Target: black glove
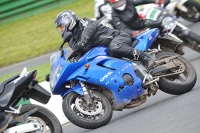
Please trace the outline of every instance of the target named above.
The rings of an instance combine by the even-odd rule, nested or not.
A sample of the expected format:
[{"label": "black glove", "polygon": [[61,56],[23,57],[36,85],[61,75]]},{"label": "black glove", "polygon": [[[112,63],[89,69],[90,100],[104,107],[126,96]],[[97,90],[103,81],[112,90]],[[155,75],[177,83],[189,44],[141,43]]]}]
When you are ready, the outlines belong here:
[{"label": "black glove", "polygon": [[81,54],[82,49],[83,51],[84,45],[80,42],[76,43],[73,45],[73,50],[76,52],[80,52]]},{"label": "black glove", "polygon": [[73,51],[70,56],[69,56],[67,60],[69,60],[70,62],[70,60],[78,55],[79,54]]}]

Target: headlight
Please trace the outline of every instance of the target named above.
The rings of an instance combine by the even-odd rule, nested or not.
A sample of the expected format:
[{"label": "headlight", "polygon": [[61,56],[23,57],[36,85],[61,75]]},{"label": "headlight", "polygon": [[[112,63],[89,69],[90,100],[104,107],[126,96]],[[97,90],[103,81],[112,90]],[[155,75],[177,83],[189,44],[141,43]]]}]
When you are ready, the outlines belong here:
[{"label": "headlight", "polygon": [[162,26],[163,26],[168,29],[172,29],[175,24],[173,18],[171,17],[165,17],[162,22]]},{"label": "headlight", "polygon": [[57,81],[60,76],[60,74],[62,70],[62,66],[58,66],[56,69],[54,74],[52,75],[50,75],[50,83],[52,89],[55,85]]}]

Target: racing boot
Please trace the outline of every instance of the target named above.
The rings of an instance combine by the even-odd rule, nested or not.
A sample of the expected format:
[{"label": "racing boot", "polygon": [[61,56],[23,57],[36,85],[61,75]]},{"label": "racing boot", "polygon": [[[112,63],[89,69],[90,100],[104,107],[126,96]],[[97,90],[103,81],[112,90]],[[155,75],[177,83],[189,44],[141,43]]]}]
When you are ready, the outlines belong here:
[{"label": "racing boot", "polygon": [[134,60],[140,60],[142,63],[143,61],[143,63],[147,68],[148,69],[150,70],[153,66],[155,63],[156,59],[155,54],[149,54],[145,52],[134,49],[132,55],[133,53]]},{"label": "racing boot", "polygon": [[0,121],[0,133],[1,133],[7,128],[9,121],[10,123],[11,117],[9,116],[2,116],[2,119]]}]

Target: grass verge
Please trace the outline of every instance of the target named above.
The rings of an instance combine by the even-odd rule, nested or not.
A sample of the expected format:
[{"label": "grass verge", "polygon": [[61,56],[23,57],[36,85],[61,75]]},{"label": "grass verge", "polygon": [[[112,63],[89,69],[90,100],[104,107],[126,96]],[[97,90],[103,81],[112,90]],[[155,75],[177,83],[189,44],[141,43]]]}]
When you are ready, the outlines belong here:
[{"label": "grass verge", "polygon": [[55,18],[59,12],[63,11],[64,10],[71,10],[75,12],[80,18],[85,17],[92,18],[94,13],[94,1],[88,0],[82,0],[62,6],[53,10],[28,17],[15,22],[8,23],[3,25],[0,25],[0,67],[6,66],[32,58],[42,55],[46,53],[49,53],[57,49],[62,39],[58,32],[57,31],[54,24]]},{"label": "grass verge", "polygon": [[[49,64],[42,64],[44,65],[40,65],[36,67],[28,68],[28,71],[35,70],[36,68],[37,72],[37,78],[39,82],[45,81],[45,75],[49,73],[50,71],[50,69]],[[10,74],[4,76],[0,76],[0,83],[5,80],[11,77],[20,73],[21,73],[22,69],[21,71]]]}]

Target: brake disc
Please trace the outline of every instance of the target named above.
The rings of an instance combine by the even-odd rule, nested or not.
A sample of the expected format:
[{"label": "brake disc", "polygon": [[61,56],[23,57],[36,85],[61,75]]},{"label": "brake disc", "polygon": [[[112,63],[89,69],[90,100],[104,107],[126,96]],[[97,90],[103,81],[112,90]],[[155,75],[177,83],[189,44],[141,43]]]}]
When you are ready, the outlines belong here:
[{"label": "brake disc", "polygon": [[85,101],[83,97],[79,98],[78,96],[75,101],[75,107],[82,113],[86,115],[95,115],[99,114],[102,110],[102,104],[101,102],[94,99],[92,102],[92,105],[91,106],[87,106]]},{"label": "brake disc", "polygon": [[174,63],[178,64],[178,68],[175,68],[171,70],[172,72],[177,73],[183,73],[185,70],[185,66],[182,61],[181,61],[177,59],[173,59],[171,60],[170,61],[170,62],[174,62]]}]

